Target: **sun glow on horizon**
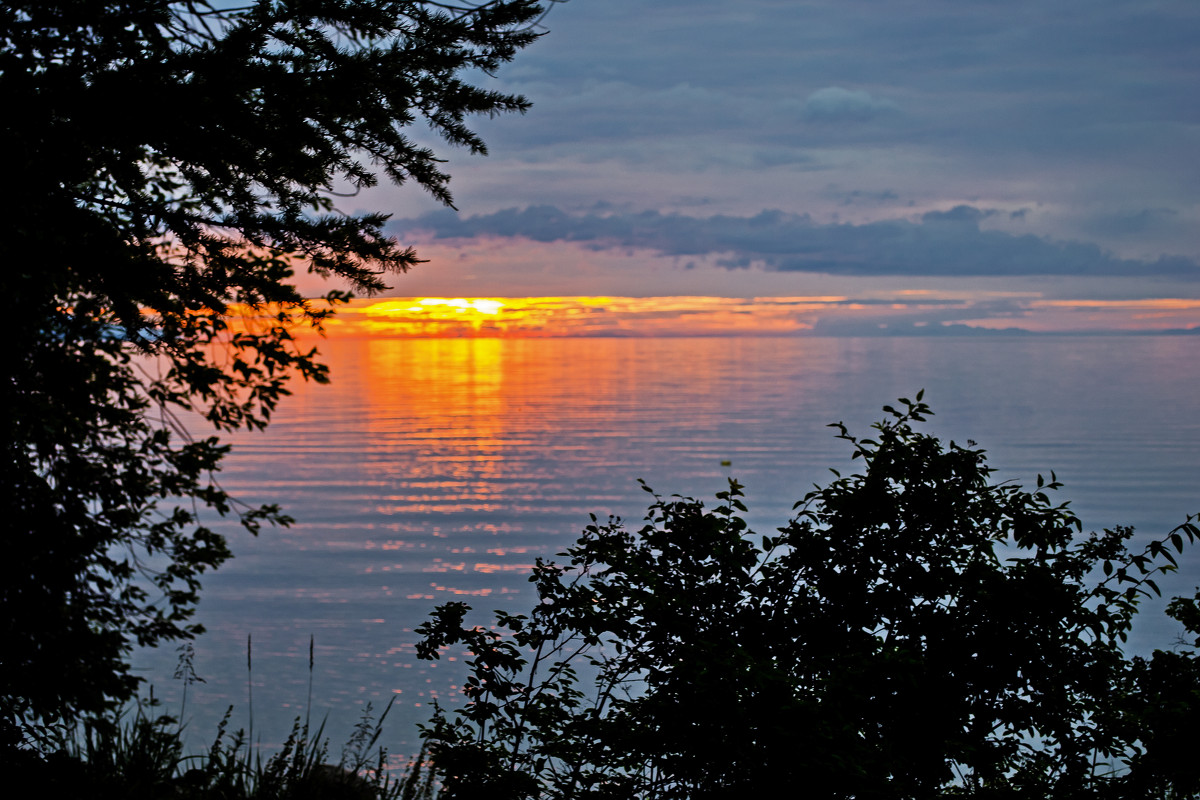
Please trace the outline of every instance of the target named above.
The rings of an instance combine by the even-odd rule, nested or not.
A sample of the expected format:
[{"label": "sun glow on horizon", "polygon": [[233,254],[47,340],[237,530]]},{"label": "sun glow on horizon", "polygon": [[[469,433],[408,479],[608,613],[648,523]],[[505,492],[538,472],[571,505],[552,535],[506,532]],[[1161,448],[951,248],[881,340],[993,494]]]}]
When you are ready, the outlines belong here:
[{"label": "sun glow on horizon", "polygon": [[[831,335],[838,336],[1006,330],[1042,333],[1162,332],[1200,330],[1200,300],[1185,298],[1152,298],[1136,300],[1048,299],[1036,293],[919,291],[906,290],[852,297],[835,295],[745,298],[712,296],[620,297],[616,296],[536,297],[420,297],[357,299],[335,308],[336,313],[324,321],[325,335],[338,338],[494,338],[753,336]],[[304,337],[311,333],[298,328],[293,335]],[[250,311],[246,324],[257,316]]]},{"label": "sun glow on horizon", "polygon": [[344,307],[326,324],[330,336],[394,337],[398,338],[459,337],[513,338],[518,337],[738,335],[791,334],[812,328],[801,315],[846,300],[840,297],[787,298],[663,297],[641,298],[598,296],[588,297],[463,298],[397,298],[355,301]]},{"label": "sun glow on horizon", "polygon": [[389,300],[375,301],[361,310],[369,316],[384,316],[400,313],[425,313],[440,314],[449,316],[467,314],[473,312],[484,315],[496,315],[507,303],[498,300],[485,298],[472,299],[458,298],[453,299],[432,297],[416,299],[414,305],[412,299]]}]

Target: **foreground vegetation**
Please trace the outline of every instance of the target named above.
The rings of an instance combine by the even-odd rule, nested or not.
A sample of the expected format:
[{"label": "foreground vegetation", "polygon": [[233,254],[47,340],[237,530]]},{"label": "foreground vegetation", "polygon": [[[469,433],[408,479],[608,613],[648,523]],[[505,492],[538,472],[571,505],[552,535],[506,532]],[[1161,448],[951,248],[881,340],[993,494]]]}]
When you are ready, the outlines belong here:
[{"label": "foreground vegetation", "polygon": [[42,755],[30,749],[7,754],[3,766],[45,797],[85,797],[97,800],[157,800],[164,797],[185,800],[431,800],[438,794],[433,772],[425,768],[425,753],[420,753],[402,777],[389,768],[387,749],[379,744],[389,707],[375,720],[369,706],[339,756],[332,755],[321,725],[314,729],[298,719],[282,746],[267,758],[251,746],[245,731],[227,732],[228,712],[220,724],[211,747],[203,754],[185,754],[178,719],[157,712],[157,706],[137,703],[124,713],[88,719],[58,734],[58,741]]},{"label": "foreground vegetation", "polygon": [[[0,103],[15,110],[0,123],[0,148],[12,155],[8,185],[20,187],[21,201],[6,204],[6,235],[0,238],[0,294],[7,302],[6,367],[0,386],[0,543],[0,749],[15,747],[47,725],[68,724],[134,697],[139,682],[128,666],[132,648],[191,638],[201,630],[193,619],[202,577],[232,555],[212,521],[218,515],[236,518],[249,530],[290,521],[273,503],[249,508],[228,495],[213,477],[229,448],[215,436],[190,436],[178,415],[203,415],[217,432],[265,427],[292,377],[328,380],[315,350],[294,340],[294,329],[315,328],[352,292],[373,294],[421,259],[384,230],[387,214],[339,211],[334,201],[385,181],[418,185],[442,203],[452,203],[442,157],[409,138],[412,125],[453,147],[483,154],[486,144],[468,127],[473,117],[525,111],[528,100],[478,85],[539,36],[534,24],[545,10],[532,0],[493,0],[460,4],[399,0],[245,0],[10,0],[0,5]],[[332,279],[324,303],[310,302],[297,287],[297,270]]]},{"label": "foreground vegetation", "polygon": [[770,536],[748,530],[740,485],[733,481],[711,510],[695,499],[654,495],[644,526],[632,532],[619,520],[592,521],[559,564],[539,560],[531,576],[539,599],[526,615],[496,612],[494,628],[465,624],[466,604],[444,604],[422,628],[418,654],[427,659],[467,651],[466,706],[437,712],[423,732],[446,798],[697,798],[800,796],[827,798],[1179,798],[1200,796],[1200,764],[1191,752],[1200,723],[1200,596],[1174,599],[1166,608],[1188,637],[1148,658],[1128,656],[1123,647],[1143,599],[1159,595],[1156,580],[1199,535],[1194,516],[1162,538],[1134,548],[1133,531],[1125,526],[1086,535],[1067,505],[1049,499],[1058,482],[1039,478],[1033,491],[991,480],[983,449],[944,442],[915,429],[931,412],[918,396],[903,400],[863,439],[836,425],[863,471],[816,488],[795,505],[795,516]]}]

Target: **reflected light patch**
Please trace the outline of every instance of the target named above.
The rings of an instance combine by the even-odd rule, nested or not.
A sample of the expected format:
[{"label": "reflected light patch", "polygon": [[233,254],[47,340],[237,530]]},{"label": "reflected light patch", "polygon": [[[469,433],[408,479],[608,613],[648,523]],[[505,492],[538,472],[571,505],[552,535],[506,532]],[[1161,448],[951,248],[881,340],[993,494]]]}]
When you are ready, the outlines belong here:
[{"label": "reflected light patch", "polygon": [[531,572],[535,566],[534,564],[505,564],[483,563],[477,563],[473,566],[475,572],[486,574],[493,574],[499,572],[518,572],[522,573]]}]

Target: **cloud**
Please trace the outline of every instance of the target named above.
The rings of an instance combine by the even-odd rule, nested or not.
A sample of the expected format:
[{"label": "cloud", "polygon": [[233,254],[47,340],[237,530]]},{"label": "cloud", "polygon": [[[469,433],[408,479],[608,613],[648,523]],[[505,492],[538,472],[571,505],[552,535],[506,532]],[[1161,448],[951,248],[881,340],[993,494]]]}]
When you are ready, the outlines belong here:
[{"label": "cloud", "polygon": [[[925,0],[888,4],[836,1],[608,0],[558,5],[546,21],[553,31],[500,70],[492,88],[525,93],[536,105],[529,115],[474,120],[491,149],[490,160],[477,162],[437,146],[450,163],[458,205],[476,212],[540,203],[575,209],[599,200],[691,213],[672,202],[681,195],[717,197],[711,211],[749,215],[762,208],[804,209],[826,222],[839,213],[858,222],[879,218],[881,207],[944,208],[960,203],[1026,211],[1024,232],[1095,241],[1127,257],[1152,258],[1165,251],[1200,256],[1194,233],[1200,198],[1200,160],[1195,159],[1200,105],[1194,102],[1200,70],[1200,4],[1178,0],[1150,4],[1115,0],[1083,0],[965,3]],[[829,183],[870,193],[889,190],[902,199],[825,196],[820,190]],[[422,213],[407,200],[388,200],[401,217]],[[1138,219],[1143,208],[1177,213]]]},{"label": "cloud", "polygon": [[961,204],[948,210],[927,212],[916,220],[900,218],[857,224],[815,222],[808,216],[767,209],[752,216],[693,217],[657,212],[572,214],[553,206],[536,206],[468,217],[445,211],[391,223],[389,231],[410,236],[423,231],[437,239],[522,238],[540,242],[572,242],[596,250],[640,248],[675,257],[711,256],[725,269],[762,267],[773,270],[852,276],[941,276],[974,277],[1049,276],[1109,277],[1113,276],[1166,277],[1188,280],[1200,279],[1200,264],[1183,256],[1163,256],[1155,260],[1121,259],[1089,243],[1055,241],[1029,234],[1021,235],[983,228],[980,223],[999,212]]},{"label": "cloud", "polygon": [[816,122],[865,122],[880,116],[898,111],[897,105],[891,101],[874,97],[866,91],[850,90],[835,86],[820,89],[810,94],[804,103],[802,115],[805,120]]},{"label": "cloud", "polygon": [[1135,212],[1100,215],[1090,222],[1089,229],[1095,232],[1102,232],[1112,235],[1125,236],[1158,235],[1171,232],[1178,228],[1191,227],[1191,220],[1186,219],[1176,210],[1168,208],[1145,208]]},{"label": "cloud", "polygon": [[897,192],[891,189],[873,191],[861,189],[845,189],[831,182],[820,193],[821,197],[838,202],[842,206],[849,207],[853,206],[866,207],[892,206],[901,204],[901,199]]}]

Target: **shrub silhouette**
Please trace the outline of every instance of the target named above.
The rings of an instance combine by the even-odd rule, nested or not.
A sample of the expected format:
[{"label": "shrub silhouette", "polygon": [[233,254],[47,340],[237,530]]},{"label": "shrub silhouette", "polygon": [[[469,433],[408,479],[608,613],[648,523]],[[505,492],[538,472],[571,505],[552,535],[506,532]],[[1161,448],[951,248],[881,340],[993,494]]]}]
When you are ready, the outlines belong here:
[{"label": "shrub silhouette", "polygon": [[[531,575],[539,601],[527,616],[497,612],[495,630],[466,625],[466,604],[443,604],[421,628],[420,658],[435,659],[449,647],[467,649],[466,705],[453,713],[439,707],[423,730],[446,796],[695,798],[775,796],[783,788],[827,798],[1191,796],[1197,789],[1194,771],[1174,734],[1196,720],[1198,672],[1193,646],[1141,660],[1121,650],[1142,598],[1157,593],[1155,575],[1174,569],[1174,555],[1199,534],[1192,519],[1140,551],[1130,551],[1132,529],[1123,527],[1085,535],[1068,506],[1049,499],[1059,482],[1039,477],[1034,491],[992,482],[983,450],[940,441],[913,428],[931,413],[920,394],[886,411],[870,438],[855,438],[840,424],[833,426],[863,462],[863,471],[815,489],[795,505],[795,516],[772,535],[756,536],[746,527],[741,485],[732,480],[712,510],[692,498],[654,496],[642,528],[630,532],[618,518],[588,525],[560,564],[539,560]],[[1179,598],[1169,612],[1196,632],[1196,599]]]}]

